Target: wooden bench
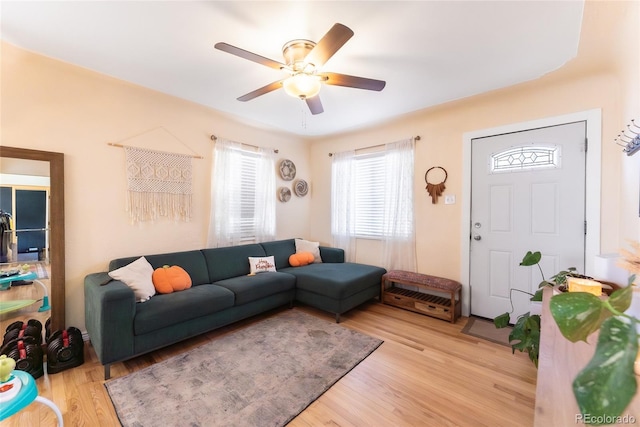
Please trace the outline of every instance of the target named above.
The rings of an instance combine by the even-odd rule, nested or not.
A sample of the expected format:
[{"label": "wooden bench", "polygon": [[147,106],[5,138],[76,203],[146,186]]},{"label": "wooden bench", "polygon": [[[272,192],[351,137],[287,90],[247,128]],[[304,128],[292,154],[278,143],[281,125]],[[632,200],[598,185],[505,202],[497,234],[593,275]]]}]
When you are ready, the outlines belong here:
[{"label": "wooden bench", "polygon": [[[382,276],[381,291],[381,299],[383,303],[446,320],[454,324],[461,315],[461,293],[462,285],[458,282],[449,279],[417,273],[399,270],[392,270]],[[397,284],[417,287],[421,292],[411,290],[395,286]],[[434,295],[433,292],[449,294],[448,298],[442,296]]]}]

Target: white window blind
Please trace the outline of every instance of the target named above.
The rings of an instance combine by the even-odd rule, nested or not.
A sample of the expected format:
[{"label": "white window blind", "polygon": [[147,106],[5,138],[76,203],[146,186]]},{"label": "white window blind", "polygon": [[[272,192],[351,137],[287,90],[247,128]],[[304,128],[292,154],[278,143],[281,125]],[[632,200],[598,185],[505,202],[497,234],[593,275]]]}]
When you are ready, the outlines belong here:
[{"label": "white window blind", "polygon": [[240,195],[240,217],[237,222],[237,225],[240,229],[240,240],[247,243],[255,240],[256,233],[255,214],[257,180],[257,164],[259,157],[256,153],[242,150],[240,158],[240,164],[236,166],[240,169],[240,179],[238,191]]},{"label": "white window blind", "polygon": [[255,240],[255,221],[254,217],[255,213],[256,195],[257,164],[259,157],[257,153],[238,149],[232,159],[232,164],[231,168],[236,171],[235,178],[230,181],[231,189],[234,194],[240,196],[227,201],[233,206],[228,206],[229,217],[229,225],[233,233],[239,233],[241,243],[248,243]]},{"label": "white window blind", "polygon": [[259,148],[255,151],[242,149],[241,143],[219,139],[214,148],[214,161],[212,165],[211,210],[208,238],[208,246],[213,247],[230,246],[259,241],[261,242],[273,240],[275,235],[275,196],[275,158],[270,149]]},{"label": "white window blind", "polygon": [[362,237],[378,237],[383,236],[384,231],[383,224],[384,200],[384,152],[356,156],[355,170],[356,178],[355,205],[355,235]]},{"label": "white window blind", "polygon": [[368,238],[382,241],[382,257],[385,268],[416,271],[413,195],[414,165],[414,139],[405,139],[384,145],[384,150],[362,154],[355,154],[354,150],[335,153],[332,163],[332,186],[331,227],[334,244],[344,249],[346,259],[352,262],[356,261],[355,247],[357,238]]}]

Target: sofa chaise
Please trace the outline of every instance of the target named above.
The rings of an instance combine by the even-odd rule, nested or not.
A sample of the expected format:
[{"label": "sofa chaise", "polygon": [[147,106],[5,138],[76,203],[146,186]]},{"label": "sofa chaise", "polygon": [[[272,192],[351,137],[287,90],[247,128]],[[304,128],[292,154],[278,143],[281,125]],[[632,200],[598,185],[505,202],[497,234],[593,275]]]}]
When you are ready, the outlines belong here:
[{"label": "sofa chaise", "polygon": [[[137,302],[132,289],[121,281],[111,279],[108,272],[93,273],[86,276],[84,283],[85,297],[85,317],[87,332],[100,361],[104,365],[105,379],[110,378],[110,365],[267,311],[285,305],[293,306],[295,300],[335,314],[336,322],[340,322],[340,315],[372,298],[379,297],[381,279],[386,270],[375,266],[344,262],[344,250],[320,246],[319,251],[322,262],[296,267],[290,266],[289,257],[296,252],[295,239],[289,239],[262,243],[220,248],[214,248],[144,256],[154,269],[167,265],[179,265],[190,275],[192,287],[178,292],[156,295],[144,302]],[[266,272],[250,275],[249,257],[267,257],[273,256],[276,271]],[[141,257],[126,257],[112,260],[109,265],[110,272],[132,263]]]}]

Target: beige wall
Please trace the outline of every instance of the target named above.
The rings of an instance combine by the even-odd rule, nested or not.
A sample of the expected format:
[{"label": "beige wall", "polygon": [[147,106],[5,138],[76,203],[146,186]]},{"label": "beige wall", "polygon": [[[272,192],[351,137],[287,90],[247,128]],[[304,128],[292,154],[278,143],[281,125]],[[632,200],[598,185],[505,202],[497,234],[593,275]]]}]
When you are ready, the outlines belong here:
[{"label": "beige wall", "polygon": [[[311,157],[318,160],[313,165],[314,194],[311,222],[317,225],[312,232],[312,238],[330,242],[330,181],[321,177],[330,176],[331,160],[326,153],[390,142],[412,135],[421,135],[421,140],[416,143],[415,182],[415,201],[418,266],[420,272],[459,279],[460,263],[461,203],[463,178],[462,147],[464,133],[488,128],[599,108],[603,110],[603,134],[615,133],[614,117],[619,113],[617,96],[601,97],[602,92],[617,92],[616,80],[606,75],[599,75],[560,84],[550,84],[540,81],[427,111],[372,129],[317,141],[312,144]],[[442,201],[434,205],[425,190],[424,175],[427,169],[436,165],[444,167],[448,172],[445,194],[457,195],[456,205],[445,205]],[[609,208],[602,211],[602,245],[617,248],[617,191],[605,191],[602,204]],[[617,167],[603,168],[603,184],[607,189],[618,188]],[[619,164],[619,156],[614,145],[607,141],[603,148],[603,164]],[[378,251],[374,244],[358,246],[358,261],[372,259]]]},{"label": "beige wall", "polygon": [[[564,67],[537,80],[418,112],[375,127],[341,135],[315,139],[311,145],[311,158],[319,160],[313,162],[314,197],[312,201],[312,238],[331,243],[330,224],[330,182],[331,160],[326,153],[365,147],[395,141],[404,137],[420,135],[421,139],[416,145],[415,186],[418,271],[468,282],[460,276],[461,242],[461,206],[463,167],[462,160],[463,134],[470,132],[595,109],[602,109],[602,199],[600,233],[602,253],[617,252],[628,238],[638,239],[638,187],[640,154],[627,158],[613,142],[622,125],[634,117],[640,122],[637,55],[626,55],[627,61],[612,60],[622,52],[637,52],[639,44],[638,29],[638,2],[590,2],[586,5],[579,56]],[[445,194],[457,195],[457,203],[453,205],[432,204],[425,190],[424,172],[434,165],[443,166],[450,173]],[[380,249],[376,242],[362,241],[357,245],[357,260],[361,262],[380,262]]]},{"label": "beige wall", "polygon": [[[246,143],[279,149],[278,159],[289,158],[297,165],[297,177],[311,181],[307,143],[297,137],[246,125],[210,109],[64,63],[27,52],[3,42],[2,47],[2,100],[1,145],[65,153],[66,287],[66,324],[84,329],[83,279],[87,273],[106,270],[109,260],[118,257],[200,248],[205,246],[209,218],[211,146],[210,134]],[[167,151],[205,156],[202,160],[194,159],[193,200],[193,217],[190,223],[161,220],[154,223],[131,224],[125,211],[125,187],[124,154],[123,149],[108,146],[107,142],[119,141],[161,126],[179,139],[175,139],[162,129],[128,140],[126,144]],[[277,203],[277,233],[279,238],[307,236],[311,197],[299,198],[293,197],[289,203]],[[278,180],[277,186],[285,185],[285,181]]]},{"label": "beige wall", "polygon": [[[619,129],[626,129],[627,124],[631,124],[631,119],[635,119],[635,123],[640,126],[640,1],[625,2],[625,13],[628,18],[617,23],[615,30],[619,33],[620,44],[615,52],[615,67],[621,83],[622,95],[621,114],[617,123]],[[640,241],[640,198],[640,152],[630,157],[623,156],[620,172],[621,189],[620,190],[621,204],[619,213],[620,217],[620,235],[622,240],[619,246],[628,246],[627,239]]]}]

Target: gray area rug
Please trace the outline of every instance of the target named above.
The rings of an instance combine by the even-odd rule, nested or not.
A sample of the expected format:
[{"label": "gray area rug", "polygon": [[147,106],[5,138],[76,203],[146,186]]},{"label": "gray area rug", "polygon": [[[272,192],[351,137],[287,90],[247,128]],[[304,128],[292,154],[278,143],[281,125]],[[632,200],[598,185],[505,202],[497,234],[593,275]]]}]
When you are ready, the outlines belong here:
[{"label": "gray area rug", "polygon": [[509,340],[509,335],[512,331],[512,327],[508,327],[497,329],[492,321],[487,320],[474,317],[470,317],[467,323],[461,332],[465,334],[490,341],[499,344],[510,347]]},{"label": "gray area rug", "polygon": [[382,341],[294,309],[284,311],[259,322],[229,333],[197,348],[125,376],[104,383],[121,422],[124,427],[163,426],[266,426],[283,426],[291,420],[376,349]]}]

